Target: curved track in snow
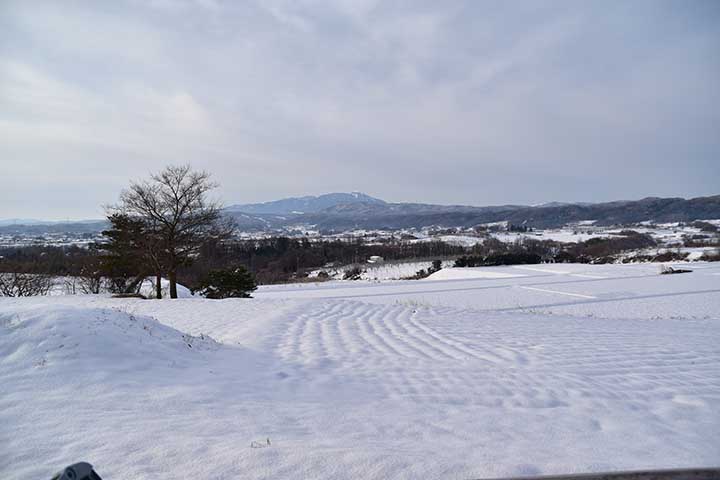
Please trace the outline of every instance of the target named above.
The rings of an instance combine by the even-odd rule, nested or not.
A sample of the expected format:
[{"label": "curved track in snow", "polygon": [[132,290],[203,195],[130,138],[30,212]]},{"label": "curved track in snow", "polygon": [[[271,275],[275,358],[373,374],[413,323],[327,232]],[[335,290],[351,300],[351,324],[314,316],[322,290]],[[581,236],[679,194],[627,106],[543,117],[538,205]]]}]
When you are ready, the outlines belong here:
[{"label": "curved track in snow", "polygon": [[525,276],[432,281],[309,285],[260,288],[256,299],[151,301],[84,296],[0,300],[0,472],[4,478],[45,478],[62,465],[86,458],[107,478],[195,477],[200,478],[474,478],[637,469],[715,466],[720,455],[720,280],[720,265],[698,264],[692,274],[660,277],[650,266],[541,266],[542,271],[511,269]]}]

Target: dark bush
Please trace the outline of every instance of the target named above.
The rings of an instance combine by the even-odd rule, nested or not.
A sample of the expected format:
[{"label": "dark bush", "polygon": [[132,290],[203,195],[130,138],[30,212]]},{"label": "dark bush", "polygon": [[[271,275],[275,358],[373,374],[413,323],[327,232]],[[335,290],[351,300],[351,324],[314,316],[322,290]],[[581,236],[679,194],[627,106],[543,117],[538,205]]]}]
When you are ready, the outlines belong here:
[{"label": "dark bush", "polygon": [[349,269],[344,272],[343,279],[346,280],[359,280],[361,276],[362,272],[361,268],[356,266]]},{"label": "dark bush", "polygon": [[698,221],[692,222],[692,226],[700,229],[701,231],[706,232],[716,232],[720,231],[720,229],[715,225],[708,222]]},{"label": "dark bush", "polygon": [[673,251],[667,251],[660,254],[654,255],[638,255],[622,259],[622,263],[649,262],[662,262],[683,261],[687,259],[689,253]]},{"label": "dark bush", "polygon": [[617,254],[625,251],[642,249],[657,246],[656,241],[649,235],[626,231],[622,237],[596,237],[577,244],[572,250],[577,256],[583,255],[591,257],[597,260]]},{"label": "dark bush", "polygon": [[508,253],[489,255],[485,260],[484,265],[489,266],[511,265],[526,264],[534,264],[541,263],[541,258],[539,255],[525,252],[518,252],[516,253]]},{"label": "dark bush", "polygon": [[700,260],[705,261],[711,262],[720,261],[720,249],[719,249],[714,252],[708,251],[703,254],[700,258]]},{"label": "dark bush", "polygon": [[199,293],[207,298],[215,299],[234,298],[251,298],[250,293],[257,288],[253,275],[243,266],[240,266],[232,269],[218,270],[211,270],[201,284]]},{"label": "dark bush", "polygon": [[467,256],[459,257],[455,262],[455,267],[497,266],[506,265],[531,264],[541,263],[542,259],[540,255],[523,251],[515,251],[517,252],[499,253],[492,254],[484,257],[478,256]]},{"label": "dark bush", "polygon": [[442,269],[442,261],[438,259],[431,262],[433,263],[431,265],[428,269],[422,269],[416,272],[414,276],[407,277],[404,279],[411,280],[417,280],[425,278]]},{"label": "dark bush", "polygon": [[484,263],[484,257],[480,256],[474,256],[470,255],[468,256],[462,256],[456,259],[454,266],[457,267],[471,267],[482,266]]},{"label": "dark bush", "polygon": [[425,278],[429,276],[430,272],[429,271],[425,269],[421,269],[414,274],[416,275],[402,278],[405,280],[417,280]]},{"label": "dark bush", "polygon": [[578,263],[578,257],[568,252],[563,250],[556,254],[552,259],[557,263]]},{"label": "dark bush", "polygon": [[112,295],[112,298],[130,298],[145,299],[147,298],[143,295],[139,293],[119,293]]},{"label": "dark bush", "polygon": [[442,261],[438,259],[434,260],[433,260],[432,264],[429,270],[430,270],[430,274],[434,273],[442,269]]},{"label": "dark bush", "polygon": [[654,257],[651,261],[660,262],[681,261],[686,259],[690,253],[685,252],[667,251]]}]

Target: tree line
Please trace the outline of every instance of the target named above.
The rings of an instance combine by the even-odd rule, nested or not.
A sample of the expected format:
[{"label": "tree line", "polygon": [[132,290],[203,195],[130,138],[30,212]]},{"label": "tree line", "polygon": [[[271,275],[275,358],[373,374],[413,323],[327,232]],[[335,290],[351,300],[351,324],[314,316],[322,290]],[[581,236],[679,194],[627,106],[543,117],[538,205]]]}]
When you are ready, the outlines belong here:
[{"label": "tree line", "polygon": [[[470,248],[439,241],[417,241],[404,237],[367,241],[361,237],[345,239],[322,239],[275,237],[260,239],[242,239],[235,236],[235,226],[230,217],[223,214],[222,205],[210,199],[210,194],[218,186],[206,172],[192,170],[189,166],[170,166],[144,180],[133,182],[121,193],[117,204],[106,207],[110,227],[104,233],[104,240],[84,248],[73,246],[37,246],[0,248],[0,295],[13,296],[44,294],[52,287],[52,277],[67,277],[65,288],[72,293],[99,293],[102,289],[121,295],[136,295],[148,278],[154,279],[154,297],[163,297],[162,279],[167,278],[170,298],[178,298],[178,282],[209,297],[247,296],[255,289],[256,283],[269,284],[301,280],[312,270],[362,264],[372,255],[389,260],[416,260],[455,259],[457,267],[549,262],[601,263],[615,261],[619,253],[656,246],[655,240],[649,235],[627,230],[614,237],[592,238],[584,242],[571,243],[523,238],[511,244],[489,236]],[[696,235],[687,242],[707,242],[706,238]],[[704,231],[716,228],[708,223]]]},{"label": "tree line", "polygon": [[[278,237],[259,239],[241,239],[231,236],[210,236],[201,240],[190,256],[177,266],[176,281],[199,292],[223,278],[222,271],[238,272],[241,277],[249,272],[257,283],[266,284],[301,281],[310,271],[354,265],[360,270],[367,258],[377,255],[389,260],[434,260],[438,258],[456,259],[456,266],[482,266],[549,262],[602,263],[616,260],[616,255],[622,252],[655,246],[656,242],[649,235],[628,231],[620,237],[594,238],[584,242],[571,243],[525,238],[510,244],[490,236],[470,248],[438,241],[418,242],[395,239],[369,242],[360,237],[348,240],[336,240]],[[107,241],[86,249],[78,247],[17,247],[0,249],[0,271],[29,273],[76,278],[78,292],[94,293],[100,280],[108,282],[108,290],[121,294],[133,293],[145,278],[165,274],[162,251],[155,252],[151,249],[159,240],[146,238],[145,225],[119,215],[113,220],[114,227],[106,232]],[[254,288],[254,280],[249,286],[249,292]]]}]

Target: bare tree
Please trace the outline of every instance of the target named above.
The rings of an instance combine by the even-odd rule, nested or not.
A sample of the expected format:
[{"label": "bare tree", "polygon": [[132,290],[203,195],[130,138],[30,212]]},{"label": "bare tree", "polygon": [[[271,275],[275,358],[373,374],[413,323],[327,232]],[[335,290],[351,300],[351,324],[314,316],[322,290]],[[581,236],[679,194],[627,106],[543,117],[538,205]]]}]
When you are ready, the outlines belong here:
[{"label": "bare tree", "polygon": [[54,277],[48,275],[28,273],[12,272],[10,273],[0,273],[0,296],[13,297],[17,297],[46,295],[53,286],[55,282]]},{"label": "bare tree", "polygon": [[159,223],[156,219],[151,219],[146,223],[145,232],[142,238],[138,242],[142,248],[145,258],[147,258],[151,267],[155,273],[155,279],[154,283],[156,299],[162,299],[162,274],[164,262],[166,256],[164,247],[166,243],[163,234],[164,230],[163,225]]},{"label": "bare tree", "polygon": [[67,276],[63,281],[64,290],[66,295],[75,295],[77,292],[77,278],[74,276]]},{"label": "bare tree", "polygon": [[[177,298],[177,272],[179,267],[190,262],[203,243],[210,238],[228,236],[233,226],[224,222],[220,204],[208,199],[208,192],[217,187],[207,172],[192,170],[188,165],[184,166],[169,166],[159,173],[151,175],[150,180],[131,183],[130,187],[121,193],[119,206],[113,208],[127,215],[143,219],[150,230],[157,236],[153,241],[153,245],[160,248],[150,249],[156,253],[154,261],[157,265],[157,273],[161,266],[167,273],[170,284],[170,298]],[[160,276],[157,275],[157,287],[159,291]]]},{"label": "bare tree", "polygon": [[79,293],[90,294],[99,294],[103,286],[103,278],[98,275],[91,275],[82,273],[78,276],[69,276],[64,278],[62,284],[66,295],[75,295]]},{"label": "bare tree", "polygon": [[82,293],[87,294],[98,294],[101,292],[103,285],[103,278],[100,273],[94,272],[82,272],[78,279],[79,288]]}]

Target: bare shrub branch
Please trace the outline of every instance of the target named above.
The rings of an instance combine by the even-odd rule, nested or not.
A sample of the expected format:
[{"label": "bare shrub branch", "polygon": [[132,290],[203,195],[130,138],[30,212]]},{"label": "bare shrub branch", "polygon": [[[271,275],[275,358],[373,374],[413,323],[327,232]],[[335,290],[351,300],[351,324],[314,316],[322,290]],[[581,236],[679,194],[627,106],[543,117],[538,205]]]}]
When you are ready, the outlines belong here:
[{"label": "bare shrub branch", "polygon": [[0,296],[13,297],[39,296],[48,294],[55,282],[54,277],[47,275],[16,272],[0,273]]}]

